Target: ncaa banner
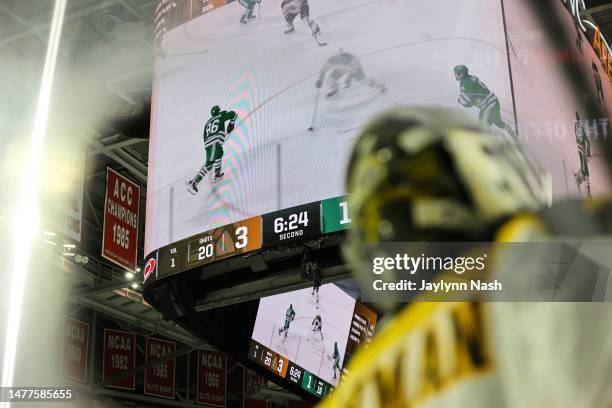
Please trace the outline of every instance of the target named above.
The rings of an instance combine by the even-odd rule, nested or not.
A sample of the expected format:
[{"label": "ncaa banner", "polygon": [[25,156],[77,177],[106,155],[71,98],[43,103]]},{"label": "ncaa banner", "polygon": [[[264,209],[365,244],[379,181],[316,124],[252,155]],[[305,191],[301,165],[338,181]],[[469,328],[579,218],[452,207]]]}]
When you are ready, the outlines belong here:
[{"label": "ncaa banner", "polygon": [[62,374],[66,377],[82,383],[86,383],[86,378],[88,354],[89,324],[75,319],[66,318],[64,322],[64,328],[62,340],[61,360],[62,370]]},{"label": "ncaa banner", "polygon": [[[103,381],[106,381],[119,375],[125,371],[134,370],[136,359],[135,349],[136,345],[136,335],[133,333],[110,329],[104,329],[103,367]],[[132,371],[132,374],[117,381],[110,384],[109,387],[121,389],[135,390],[135,375]]]},{"label": "ncaa banner", "polygon": [[243,368],[243,408],[266,408],[267,404],[266,401],[250,398],[259,392],[263,387],[266,381],[264,377],[253,371],[247,368]]},{"label": "ncaa banner", "polygon": [[[164,360],[153,366],[145,369],[144,393],[148,395],[156,396],[170,399],[174,399],[175,389],[175,376],[176,358]],[[147,338],[146,345],[146,363],[161,359],[165,356],[175,352],[177,347],[176,342],[161,340],[162,339]]]},{"label": "ncaa banner", "polygon": [[102,256],[120,266],[135,272],[137,265],[137,256],[140,194],[140,187],[136,184],[110,168],[107,168],[107,179],[105,199],[102,248]]},{"label": "ncaa banner", "polygon": [[222,408],[226,407],[226,388],[227,366],[227,356],[223,353],[211,351],[207,351],[199,350],[198,355],[197,388],[197,403]]}]

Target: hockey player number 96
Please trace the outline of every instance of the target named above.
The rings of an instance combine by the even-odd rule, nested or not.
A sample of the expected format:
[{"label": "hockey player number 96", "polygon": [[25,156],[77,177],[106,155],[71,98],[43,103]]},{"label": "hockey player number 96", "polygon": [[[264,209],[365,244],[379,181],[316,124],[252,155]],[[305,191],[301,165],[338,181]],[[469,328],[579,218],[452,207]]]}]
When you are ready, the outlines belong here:
[{"label": "hockey player number 96", "polygon": [[209,135],[213,135],[217,133],[219,129],[219,120],[217,119],[218,120],[214,120],[208,123],[206,127],[206,134]]}]

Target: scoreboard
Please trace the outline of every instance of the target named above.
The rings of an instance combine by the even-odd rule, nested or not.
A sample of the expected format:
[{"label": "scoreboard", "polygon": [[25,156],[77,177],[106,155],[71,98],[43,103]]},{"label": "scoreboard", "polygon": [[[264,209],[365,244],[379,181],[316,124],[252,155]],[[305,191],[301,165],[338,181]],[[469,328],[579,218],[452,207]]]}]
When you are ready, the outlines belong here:
[{"label": "scoreboard", "polygon": [[250,218],[207,231],[163,247],[148,255],[144,272],[153,271],[155,273],[145,273],[145,282],[153,274],[158,279],[233,256],[244,254],[260,249],[273,247],[347,229],[351,223],[348,210],[348,201],[346,196],[341,196],[290,208]]},{"label": "scoreboard", "polygon": [[333,386],[312,373],[254,340],[251,340],[249,352],[249,358],[256,362],[270,371],[284,379],[298,386],[304,390],[320,398],[328,394],[333,388]]}]

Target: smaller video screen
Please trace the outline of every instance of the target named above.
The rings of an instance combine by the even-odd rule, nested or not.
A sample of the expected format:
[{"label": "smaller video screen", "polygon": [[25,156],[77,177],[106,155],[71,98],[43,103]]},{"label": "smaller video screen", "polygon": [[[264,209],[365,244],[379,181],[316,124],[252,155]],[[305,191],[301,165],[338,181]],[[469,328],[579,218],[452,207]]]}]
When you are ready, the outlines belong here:
[{"label": "smaller video screen", "polygon": [[308,288],[262,298],[259,305],[249,350],[249,358],[290,382],[319,397],[323,397],[335,387],[343,376],[348,374],[345,367],[356,351],[370,342],[376,326],[377,314],[354,298],[340,287],[334,284],[324,284],[317,290]]}]

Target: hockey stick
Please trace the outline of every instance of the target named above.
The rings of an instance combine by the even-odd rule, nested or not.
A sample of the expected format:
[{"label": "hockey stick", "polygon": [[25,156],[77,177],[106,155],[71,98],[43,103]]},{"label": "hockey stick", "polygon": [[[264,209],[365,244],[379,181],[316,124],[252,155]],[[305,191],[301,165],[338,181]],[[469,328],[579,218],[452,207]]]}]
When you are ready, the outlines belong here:
[{"label": "hockey stick", "polygon": [[312,20],[309,19],[308,21],[308,25],[311,30],[313,38],[314,38],[317,45],[320,46],[326,46],[327,44],[327,42],[321,42],[318,37],[320,33],[320,30],[318,33],[312,26],[317,24]]},{"label": "hockey stick", "polygon": [[311,125],[308,129],[308,131],[312,131],[314,130],[314,126],[317,118],[319,99],[320,93],[320,88],[317,88],[317,92],[316,92],[314,104],[313,109],[313,114],[312,118]]},{"label": "hockey stick", "polygon": [[315,35],[313,31],[313,36],[317,45],[321,47],[323,46],[327,46],[329,44],[326,42],[321,42],[318,37],[319,33],[316,34]]},{"label": "hockey stick", "polygon": [[258,19],[261,19],[261,0],[260,0],[256,3],[258,3]]},{"label": "hockey stick", "polygon": [[189,52],[170,54],[166,55],[167,57],[184,56],[191,55],[204,54],[208,52],[208,49],[206,49],[199,51]]}]

